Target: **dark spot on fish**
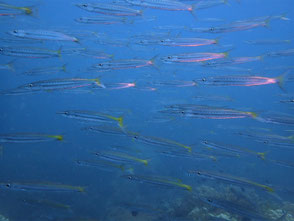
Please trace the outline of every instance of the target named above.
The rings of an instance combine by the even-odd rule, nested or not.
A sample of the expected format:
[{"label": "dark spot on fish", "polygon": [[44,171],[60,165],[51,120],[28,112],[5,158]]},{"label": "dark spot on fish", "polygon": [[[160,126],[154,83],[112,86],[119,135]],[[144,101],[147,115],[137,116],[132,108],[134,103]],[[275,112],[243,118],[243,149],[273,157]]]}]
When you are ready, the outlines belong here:
[{"label": "dark spot on fish", "polygon": [[170,59],[173,57],[169,56],[166,58]]},{"label": "dark spot on fish", "polygon": [[132,216],[137,216],[138,215],[138,211],[131,211]]}]

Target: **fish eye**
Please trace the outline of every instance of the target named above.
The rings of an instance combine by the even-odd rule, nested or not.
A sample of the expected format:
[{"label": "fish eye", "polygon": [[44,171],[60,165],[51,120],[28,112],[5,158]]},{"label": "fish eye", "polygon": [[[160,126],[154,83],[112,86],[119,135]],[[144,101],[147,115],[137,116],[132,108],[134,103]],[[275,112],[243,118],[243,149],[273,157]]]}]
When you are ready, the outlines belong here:
[{"label": "fish eye", "polygon": [[207,199],[208,202],[212,202],[212,200],[211,199]]},{"label": "fish eye", "polygon": [[204,140],[204,144],[207,144],[209,142],[205,141]]},{"label": "fish eye", "polygon": [[267,144],[269,142],[266,140],[265,139],[264,144]]},{"label": "fish eye", "polygon": [[161,40],[159,41],[163,43],[164,41],[165,40]]},{"label": "fish eye", "polygon": [[99,66],[103,66],[100,62],[98,65]]},{"label": "fish eye", "polygon": [[294,102],[294,99],[291,99],[290,102]]},{"label": "fish eye", "polygon": [[201,175],[200,171],[197,171],[197,174],[200,175]]},{"label": "fish eye", "polygon": [[13,33],[18,33],[18,31],[17,30],[13,30]]},{"label": "fish eye", "polygon": [[0,48],[0,51],[3,51],[3,48]]},{"label": "fish eye", "polygon": [[169,59],[171,59],[171,56],[166,57]]},{"label": "fish eye", "polygon": [[130,176],[126,177],[129,179],[132,179],[132,177]]},{"label": "fish eye", "polygon": [[213,31],[214,31],[214,27],[212,27],[208,30]]},{"label": "fish eye", "polygon": [[33,87],[33,84],[31,83],[27,86],[32,87]]},{"label": "fish eye", "polygon": [[204,78],[202,78],[202,81],[206,81],[206,79]]},{"label": "fish eye", "polygon": [[67,111],[64,112],[65,115],[69,115],[69,112]]},{"label": "fish eye", "polygon": [[10,185],[12,184],[8,183],[7,182],[6,187],[10,188],[12,186]]},{"label": "fish eye", "polygon": [[82,4],[83,7],[87,7],[89,5],[85,4]]}]

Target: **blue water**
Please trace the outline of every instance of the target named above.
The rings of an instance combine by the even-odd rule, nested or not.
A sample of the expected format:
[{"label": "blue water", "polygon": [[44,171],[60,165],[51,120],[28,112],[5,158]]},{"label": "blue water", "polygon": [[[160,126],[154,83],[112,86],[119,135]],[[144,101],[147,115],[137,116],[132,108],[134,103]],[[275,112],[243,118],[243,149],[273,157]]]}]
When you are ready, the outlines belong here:
[{"label": "blue water", "polygon": [[[212,197],[241,202],[252,202],[265,217],[271,217],[268,211],[281,209],[289,215],[282,220],[294,220],[293,146],[287,149],[258,142],[250,138],[239,136],[237,132],[247,132],[288,137],[294,134],[294,128],[289,119],[286,124],[265,122],[251,117],[236,119],[197,119],[190,117],[158,114],[169,104],[188,104],[207,105],[257,113],[260,118],[289,115],[293,122],[293,102],[280,102],[284,100],[290,101],[294,97],[293,82],[293,56],[266,57],[259,61],[216,68],[204,67],[202,63],[192,64],[182,63],[166,64],[160,59],[164,56],[196,52],[229,52],[229,58],[261,55],[293,48],[293,37],[294,3],[290,0],[242,0],[238,1],[230,0],[228,5],[223,4],[205,9],[195,9],[195,14],[188,11],[172,11],[128,5],[122,1],[112,4],[143,10],[142,16],[129,17],[124,24],[85,24],[74,21],[80,17],[93,17],[101,15],[83,10],[75,6],[79,1],[8,1],[2,4],[33,7],[33,16],[22,14],[0,17],[1,32],[1,46],[39,48],[51,50],[61,50],[61,56],[52,58],[28,58],[0,55],[1,66],[12,61],[15,70],[1,69],[0,89],[4,92],[14,89],[22,85],[43,80],[71,78],[99,79],[107,88],[89,88],[73,90],[42,91],[12,95],[1,93],[0,134],[28,133],[58,135],[63,135],[63,141],[52,140],[36,143],[17,143],[3,142],[0,163],[0,214],[13,221],[42,220],[101,220],[105,221],[134,220],[212,220],[208,213],[216,215],[226,212],[237,220],[254,220],[226,209],[215,208],[202,202],[197,197]],[[253,75],[274,78],[284,75],[285,81],[281,89],[277,84],[259,85],[250,87],[197,85],[193,87],[159,86],[155,82],[192,81],[203,77]],[[93,132],[83,129],[90,125],[102,126],[104,123],[84,122],[61,116],[57,112],[67,110],[84,110],[105,113],[118,117],[123,115],[125,127],[121,136]],[[124,135],[125,131],[137,132],[142,135],[169,139],[192,147],[193,151],[213,156],[218,160],[185,158],[178,156],[170,157],[159,153],[164,147],[142,143]],[[138,163],[124,164],[126,171],[111,167],[111,172],[92,167],[77,166],[76,160],[96,160],[93,152],[110,150],[119,145],[115,151],[122,151],[141,159],[150,160],[147,166]],[[99,72],[89,69],[94,64],[107,61],[68,51],[76,48],[103,52],[113,56],[112,60],[131,59],[155,59],[155,66]],[[174,47],[158,45],[141,45],[134,42],[132,36],[145,35],[146,40],[160,33],[165,34],[165,38],[180,37],[193,37],[220,40],[217,45],[193,47]],[[190,28],[216,27],[240,20],[247,20],[271,15],[269,25],[248,30],[216,34],[191,32]],[[79,43],[67,41],[40,41],[14,37],[6,32],[17,29],[58,31],[79,38]],[[189,170],[200,170],[234,176],[272,187],[275,191],[271,194],[259,188],[236,185],[214,179],[205,179],[187,175]],[[5,188],[6,183],[51,183],[85,187],[85,192],[57,192],[22,190]],[[240,146],[256,152],[267,152],[266,159],[262,160],[253,154],[246,154],[239,156],[222,156],[219,151],[206,149],[200,142],[206,140]],[[176,179],[192,187],[192,191],[153,185],[143,180],[139,182],[121,177],[125,174],[153,177],[161,176],[167,179]],[[36,68],[58,67],[66,65],[66,72],[27,75],[23,72]],[[136,87],[111,90],[106,85],[129,82],[136,83]],[[269,44],[246,44],[246,40],[275,40]],[[290,43],[277,44],[277,40],[291,40]],[[151,208],[152,212],[139,209],[143,205]],[[288,166],[277,165],[276,161],[285,161]],[[288,19],[272,19],[282,14]],[[105,124],[119,129],[116,123]],[[64,209],[61,205],[69,205],[71,209]],[[220,97],[209,101],[209,96]],[[200,101],[194,96],[203,96]],[[167,29],[160,29],[165,26],[172,26]],[[188,4],[195,1],[182,1]],[[194,209],[199,208],[198,215]]]}]

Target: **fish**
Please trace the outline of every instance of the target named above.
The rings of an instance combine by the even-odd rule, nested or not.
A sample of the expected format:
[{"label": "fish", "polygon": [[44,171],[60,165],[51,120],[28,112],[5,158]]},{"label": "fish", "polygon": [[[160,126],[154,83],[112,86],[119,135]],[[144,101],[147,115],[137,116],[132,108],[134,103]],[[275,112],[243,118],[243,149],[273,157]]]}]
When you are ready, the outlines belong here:
[{"label": "fish", "polygon": [[265,58],[264,57],[262,54],[261,56],[245,57],[238,57],[227,59],[221,59],[205,62],[204,61],[202,65],[206,67],[211,67],[226,66],[233,65],[242,64],[250,62],[261,61]]},{"label": "fish", "polygon": [[102,16],[88,17],[81,17],[74,20],[79,23],[92,24],[102,24],[106,25],[117,24],[123,24],[127,22],[127,19],[124,17],[113,16],[107,15],[100,15]]},{"label": "fish", "polygon": [[211,101],[215,102],[219,101],[218,102],[228,101],[232,101],[234,100],[230,97],[226,96],[208,95],[202,95],[204,96],[198,95],[200,96],[195,96],[192,98],[198,101]]},{"label": "fish", "polygon": [[221,199],[216,198],[200,197],[201,201],[215,207],[220,208],[224,210],[242,217],[256,220],[265,221],[269,219],[267,218],[255,210],[255,208],[248,208],[237,203],[232,201]]},{"label": "fish", "polygon": [[36,206],[36,205],[41,207],[45,206],[46,207],[60,209],[70,210],[72,206],[65,204],[54,201],[46,199],[31,199],[27,198],[27,199],[20,200],[27,205]]},{"label": "fish", "polygon": [[66,64],[65,64],[61,66],[53,66],[49,67],[37,68],[31,69],[24,72],[21,74],[32,76],[46,74],[55,74],[60,72],[61,71],[65,72],[67,71],[66,66]]},{"label": "fish", "polygon": [[164,10],[175,11],[186,11],[193,12],[194,8],[193,9],[193,5],[186,4],[182,2],[174,0],[143,0],[145,1],[139,0],[126,0],[129,4],[137,6],[146,7]]},{"label": "fish", "polygon": [[47,40],[62,41],[66,41],[79,42],[79,41],[76,37],[70,36],[66,34],[59,32],[47,30],[29,30],[31,29],[25,30],[20,29],[16,29],[8,32],[9,34],[19,38],[31,39],[38,40]]},{"label": "fish", "polygon": [[174,55],[170,55],[162,57],[161,60],[165,63],[197,63],[212,60],[224,58],[226,58],[230,55],[229,54],[228,52],[217,53],[203,52],[204,53],[198,52],[200,53],[197,52],[193,53],[189,53]]},{"label": "fish", "polygon": [[274,190],[272,187],[252,181],[242,178],[224,174],[220,174],[212,172],[201,171],[197,170],[190,170],[188,173],[192,175],[196,175],[200,177],[203,177],[209,179],[218,180],[223,181],[228,183],[233,184],[244,186],[248,186],[260,188],[269,192],[274,192]]},{"label": "fish", "polygon": [[247,87],[265,85],[272,84],[276,84],[281,88],[283,88],[284,83],[285,79],[285,75],[282,75],[274,78],[268,77],[258,76],[254,76],[248,75],[250,76],[242,75],[244,76],[240,75],[239,76],[235,75],[232,75],[228,76],[222,76],[206,77],[198,79],[195,79],[196,82],[200,84],[212,86],[243,86]]},{"label": "fish", "polygon": [[256,156],[264,160],[265,158],[265,154],[267,153],[260,152],[256,152],[242,147],[230,145],[229,144],[225,144],[217,142],[214,142],[206,140],[202,140],[201,143],[202,144],[207,147],[209,148],[216,149],[238,154],[239,157],[239,154],[247,154],[251,155],[251,154]]},{"label": "fish", "polygon": [[0,183],[0,188],[9,190],[18,191],[24,191],[31,192],[35,191],[42,192],[85,192],[85,187],[67,185],[51,183],[44,183],[46,182],[40,183],[22,183],[10,182],[6,182],[4,183]]},{"label": "fish", "polygon": [[57,50],[53,50],[41,48],[23,47],[0,47],[0,55],[11,56],[15,57],[30,58],[46,58],[61,57],[61,49]]},{"label": "fish", "polygon": [[220,26],[205,28],[190,28],[189,30],[194,32],[207,33],[224,33],[240,31],[248,30],[259,27],[268,27],[271,19],[270,17],[265,17],[267,18],[261,17],[263,18],[258,18],[234,22]]},{"label": "fish", "polygon": [[19,95],[43,91],[49,92],[61,90],[75,90],[83,88],[105,88],[105,87],[100,81],[98,78],[94,79],[78,78],[66,78],[62,79],[54,79],[38,81],[22,85],[14,89],[3,91],[0,94],[5,95]]},{"label": "fish", "polygon": [[177,148],[181,147],[185,149],[189,152],[193,151],[192,150],[191,146],[185,145],[176,141],[163,138],[160,137],[148,136],[143,135],[136,132],[126,131],[125,134],[129,137],[130,137],[134,140],[145,143],[150,145],[154,145],[170,147]]},{"label": "fish", "polygon": [[180,157],[195,160],[205,160],[210,159],[214,161],[218,160],[217,159],[215,156],[203,154],[204,153],[192,152],[188,152],[172,150],[158,150],[160,151],[156,151],[160,154],[171,157]]},{"label": "fish", "polygon": [[288,136],[283,136],[276,134],[262,133],[258,132],[254,132],[238,131],[240,132],[236,132],[235,134],[248,138],[251,140],[262,143],[267,145],[279,147],[290,148],[290,149],[294,148],[294,135]]},{"label": "fish", "polygon": [[106,113],[92,111],[82,110],[67,110],[65,111],[61,111],[56,113],[59,114],[65,117],[67,117],[73,119],[84,121],[94,122],[111,123],[116,122],[122,128],[124,127],[123,122],[123,117],[115,117],[110,115]]},{"label": "fish", "polygon": [[165,109],[159,111],[160,113],[175,116],[188,118],[209,119],[228,119],[249,118],[247,117],[255,118],[257,117],[257,113],[253,112],[236,110],[228,108],[217,107],[204,105],[186,104],[172,104],[174,105],[169,105],[165,106]]},{"label": "fish", "polygon": [[194,5],[194,8],[197,9],[204,9],[212,7],[219,5],[224,5],[222,4],[228,5],[228,0],[199,0],[201,1],[197,1]]},{"label": "fish", "polygon": [[44,142],[57,140],[58,141],[62,141],[64,136],[60,135],[41,134],[33,133],[13,133],[11,134],[0,134],[0,143],[31,143]]},{"label": "fish", "polygon": [[258,121],[266,123],[280,124],[285,125],[290,125],[288,126],[294,125],[294,116],[285,114],[267,114],[267,115],[256,118]]},{"label": "fish", "polygon": [[142,11],[119,5],[120,4],[105,3],[99,2],[101,3],[88,3],[76,4],[76,6],[84,10],[91,12],[100,13],[108,15],[121,16],[140,16],[142,15]]},{"label": "fish", "polygon": [[106,160],[76,160],[75,162],[78,166],[91,167],[97,168],[101,170],[108,171],[112,169],[113,168],[119,169],[123,171],[125,170],[125,165],[123,164],[119,164]]},{"label": "fish", "polygon": [[168,81],[156,82],[152,82],[152,85],[157,86],[175,87],[192,87],[197,86],[197,83],[193,81],[185,81],[176,80],[172,81]]},{"label": "fish", "polygon": [[14,66],[14,64],[15,60],[13,60],[5,64],[0,64],[0,70],[6,70],[15,71]]},{"label": "fish", "polygon": [[245,43],[253,45],[269,45],[284,44],[290,44],[291,42],[291,40],[287,40],[271,39],[263,39],[259,40],[249,40],[245,41]]},{"label": "fish", "polygon": [[91,70],[100,71],[98,72],[105,71],[120,70],[125,69],[129,69],[140,68],[150,66],[155,66],[155,57],[149,60],[133,59],[115,60],[107,61],[92,65]]},{"label": "fish", "polygon": [[123,129],[119,127],[113,127],[104,125],[100,126],[94,125],[96,126],[91,126],[82,128],[82,130],[89,131],[97,133],[101,133],[113,135],[127,136],[125,130],[121,130]]},{"label": "fish", "polygon": [[[0,3],[0,8],[1,12],[3,10],[5,11],[6,9],[11,10],[15,10],[16,12],[23,13],[26,15],[32,15],[34,11],[32,7],[26,7],[16,6],[8,4],[1,2]],[[16,14],[12,12],[8,12],[8,15],[14,15]]]},{"label": "fish", "polygon": [[146,183],[162,187],[171,188],[178,188],[190,191],[192,191],[192,187],[186,184],[183,184],[180,180],[174,179],[168,179],[163,177],[151,176],[139,175],[131,174],[127,174],[120,177],[125,178],[132,181],[136,181],[140,183]]},{"label": "fish", "polygon": [[265,54],[265,56],[272,57],[276,57],[289,56],[293,56],[294,54],[294,48],[289,48],[291,49],[282,50],[273,52],[269,52]]},{"label": "fish", "polygon": [[107,90],[117,90],[129,88],[133,88],[137,87],[135,82],[119,82],[117,83],[106,83],[104,84]]},{"label": "fish", "polygon": [[95,151],[97,152],[94,152],[95,156],[96,156],[104,160],[111,161],[109,162],[122,163],[141,163],[145,165],[146,167],[148,164],[148,160],[142,159],[140,159],[136,157],[132,156],[122,152],[107,151],[99,152]]}]

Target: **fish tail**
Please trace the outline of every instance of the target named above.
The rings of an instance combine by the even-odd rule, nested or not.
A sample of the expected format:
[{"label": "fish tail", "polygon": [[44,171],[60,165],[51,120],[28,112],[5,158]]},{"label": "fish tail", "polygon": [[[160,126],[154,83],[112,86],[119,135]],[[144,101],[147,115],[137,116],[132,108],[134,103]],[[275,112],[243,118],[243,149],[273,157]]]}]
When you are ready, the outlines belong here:
[{"label": "fish tail", "polygon": [[47,137],[54,138],[59,141],[62,141],[63,140],[63,136],[61,135],[50,135]]},{"label": "fish tail", "polygon": [[83,187],[77,187],[78,191],[81,192],[85,192],[85,188]]},{"label": "fish tail", "polygon": [[118,118],[117,119],[118,123],[121,128],[123,128],[124,127],[123,122],[123,117],[122,116]]},{"label": "fish tail", "polygon": [[264,160],[265,160],[265,154],[267,153],[263,152],[259,152],[257,153],[258,157],[259,157]]},{"label": "fish tail", "polygon": [[274,189],[268,186],[264,186],[265,189],[270,192],[274,192]]},{"label": "fish tail", "polygon": [[64,65],[63,64],[61,68],[63,72],[67,72],[66,64],[65,64]]},{"label": "fish tail", "polygon": [[141,161],[146,167],[148,164],[148,160],[141,160]]},{"label": "fish tail", "polygon": [[184,145],[183,147],[189,151],[187,152],[192,152],[192,148],[189,146]]},{"label": "fish tail", "polygon": [[255,118],[259,115],[255,112],[245,112],[250,115],[251,115],[251,117]]},{"label": "fish tail", "polygon": [[192,191],[192,187],[190,185],[182,184],[178,184],[179,186],[184,188],[189,191]]},{"label": "fish tail", "polygon": [[229,51],[225,52],[223,52],[225,58],[228,58],[229,56]]},{"label": "fish tail", "polygon": [[285,13],[281,15],[280,18],[282,20],[288,21],[292,19],[286,17],[286,13]]},{"label": "fish tail", "polygon": [[287,72],[277,77],[276,77],[278,85],[282,90],[284,89],[285,75],[286,77],[288,70]]},{"label": "fish tail", "polygon": [[287,138],[293,141],[294,141],[294,135],[290,135],[292,136],[288,136]]},{"label": "fish tail", "polygon": [[8,68],[12,71],[15,71],[14,65],[14,61],[16,60],[13,60],[11,61],[6,64]]},{"label": "fish tail", "polygon": [[61,57],[62,53],[62,45],[57,51],[58,57]]},{"label": "fish tail", "polygon": [[92,80],[95,81],[95,82],[99,87],[106,88],[104,84],[102,84],[99,78],[94,79]]},{"label": "fish tail", "polygon": [[124,165],[119,165],[119,167],[123,172],[125,169]]}]

